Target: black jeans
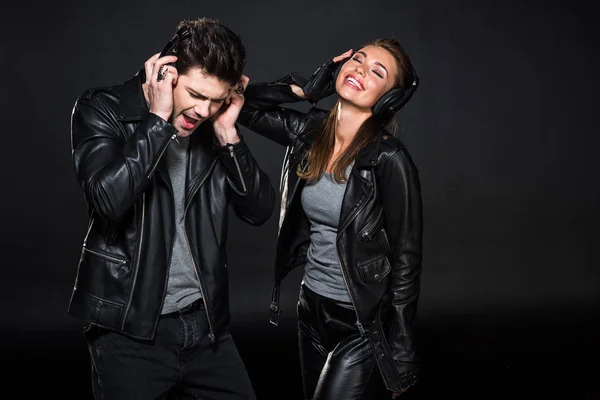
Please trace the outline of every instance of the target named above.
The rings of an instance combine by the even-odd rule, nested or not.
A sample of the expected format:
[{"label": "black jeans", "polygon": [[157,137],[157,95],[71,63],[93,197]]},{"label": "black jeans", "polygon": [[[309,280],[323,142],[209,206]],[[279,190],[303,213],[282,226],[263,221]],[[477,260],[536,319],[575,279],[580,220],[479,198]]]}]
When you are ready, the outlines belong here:
[{"label": "black jeans", "polygon": [[305,399],[322,400],[340,399],[349,400],[375,399],[382,398],[391,399],[391,392],[386,391],[370,345],[367,338],[362,337],[355,325],[356,317],[354,310],[343,306],[334,300],[319,295],[302,285],[300,291],[297,309],[298,317],[298,334],[301,369]]},{"label": "black jeans", "polygon": [[219,338],[216,343],[211,344],[208,337],[208,323],[201,299],[182,310],[160,317],[155,339],[151,341],[140,340],[90,325],[84,332],[90,354],[92,374],[92,387],[96,400],[172,399],[237,400],[255,399],[255,395],[246,369],[230,334],[226,334]]}]

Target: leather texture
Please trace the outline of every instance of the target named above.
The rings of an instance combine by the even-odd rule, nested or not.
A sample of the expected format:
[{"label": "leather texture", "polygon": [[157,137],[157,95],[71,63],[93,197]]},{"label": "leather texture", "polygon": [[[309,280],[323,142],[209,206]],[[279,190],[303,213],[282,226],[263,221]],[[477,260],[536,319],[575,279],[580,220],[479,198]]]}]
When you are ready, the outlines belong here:
[{"label": "leather texture", "polygon": [[[175,229],[173,195],[166,164],[162,156],[177,131],[171,124],[149,112],[141,87],[146,78],[143,69],[122,85],[87,90],[77,100],[73,109],[71,130],[74,169],[88,208],[89,224],[83,244],[73,291],[69,304],[69,313],[89,323],[140,339],[153,339],[166,290],[170,255]],[[186,181],[185,214],[187,237],[203,294],[212,340],[227,330],[230,317],[226,247],[229,206],[241,220],[251,225],[262,225],[272,214],[274,203],[274,190],[267,175],[260,169],[244,140],[230,146],[218,146],[211,123],[202,123],[191,137]]]},{"label": "leather texture", "polygon": [[303,387],[305,398],[316,400],[340,399],[353,400],[374,399],[381,385],[381,378],[377,372],[377,364],[368,339],[361,335],[355,323],[356,319],[353,310],[340,305],[334,300],[321,297],[303,285],[301,289],[297,308],[298,320],[298,341]]},{"label": "leather texture", "polygon": [[[388,389],[396,392],[413,383],[420,369],[415,337],[415,325],[420,286],[422,251],[422,205],[420,181],[418,171],[405,145],[382,128],[380,134],[357,155],[347,183],[346,193],[343,200],[336,244],[343,274],[355,307],[356,321],[362,328],[364,337],[368,338],[383,379]],[[249,129],[286,147],[280,182],[281,204],[270,321],[277,325],[280,311],[279,293],[282,280],[295,268],[304,266],[309,242],[309,228],[300,203],[300,193],[305,182],[295,172],[303,167],[308,153],[329,112],[312,106],[307,112],[281,107],[282,103],[294,103],[302,100],[293,93],[288,83],[288,76],[274,82],[250,84],[245,93],[246,101],[238,122]]]}]

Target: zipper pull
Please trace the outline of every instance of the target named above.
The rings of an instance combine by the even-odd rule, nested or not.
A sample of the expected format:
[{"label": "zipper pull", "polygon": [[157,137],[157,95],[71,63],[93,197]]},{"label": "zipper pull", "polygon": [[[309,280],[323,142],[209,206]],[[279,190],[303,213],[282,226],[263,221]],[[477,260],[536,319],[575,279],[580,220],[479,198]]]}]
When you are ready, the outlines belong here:
[{"label": "zipper pull", "polygon": [[361,337],[365,337],[366,335],[366,333],[362,325],[358,319],[355,324],[357,327],[360,333]]}]

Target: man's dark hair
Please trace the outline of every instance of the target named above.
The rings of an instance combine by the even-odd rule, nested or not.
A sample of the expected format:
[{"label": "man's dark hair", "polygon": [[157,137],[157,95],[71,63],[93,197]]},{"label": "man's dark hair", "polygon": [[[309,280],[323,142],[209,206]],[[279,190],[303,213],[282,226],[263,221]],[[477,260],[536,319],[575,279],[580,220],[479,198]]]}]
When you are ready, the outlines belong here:
[{"label": "man's dark hair", "polygon": [[201,67],[205,72],[233,85],[239,81],[244,70],[246,52],[240,37],[231,30],[214,19],[204,18],[199,18],[194,20],[184,20],[179,23],[177,30],[186,26],[190,31],[191,35],[177,44],[175,48],[175,55],[179,58],[175,64],[179,74],[184,74],[192,67]]}]

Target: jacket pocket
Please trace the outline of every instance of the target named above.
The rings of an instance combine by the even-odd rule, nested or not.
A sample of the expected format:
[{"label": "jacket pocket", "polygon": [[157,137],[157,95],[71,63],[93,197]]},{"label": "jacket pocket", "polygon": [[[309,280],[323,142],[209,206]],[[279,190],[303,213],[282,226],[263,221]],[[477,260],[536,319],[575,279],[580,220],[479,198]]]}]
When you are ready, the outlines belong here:
[{"label": "jacket pocket", "polygon": [[100,250],[84,247],[80,259],[76,286],[78,290],[97,298],[119,304],[123,303],[129,288],[131,279],[131,272],[129,266],[129,260],[121,256],[113,255]]},{"label": "jacket pocket", "polygon": [[127,266],[128,262],[125,258],[117,256],[112,255],[98,250],[94,250],[84,247],[83,250],[83,254],[88,253],[94,257],[98,257],[110,263],[114,264],[118,268],[122,268]]},{"label": "jacket pocket", "polygon": [[360,276],[362,282],[368,284],[374,284],[379,283],[390,273],[391,269],[390,263],[385,255],[381,255],[373,259],[358,264],[358,269]]},{"label": "jacket pocket", "polygon": [[383,209],[381,209],[373,219],[359,232],[358,236],[359,240],[364,242],[372,240],[378,232],[381,226],[381,223],[383,219]]}]

